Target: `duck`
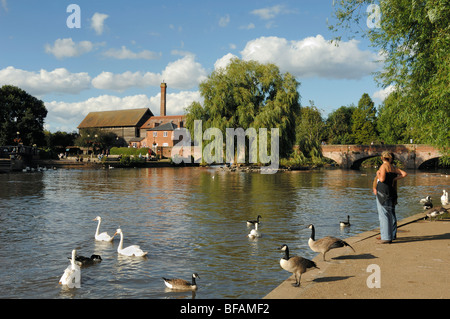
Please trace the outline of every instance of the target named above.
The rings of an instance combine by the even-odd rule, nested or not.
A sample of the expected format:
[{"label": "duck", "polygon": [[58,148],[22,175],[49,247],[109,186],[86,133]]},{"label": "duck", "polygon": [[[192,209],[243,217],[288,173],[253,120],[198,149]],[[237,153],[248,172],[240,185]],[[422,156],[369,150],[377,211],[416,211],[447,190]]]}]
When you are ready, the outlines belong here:
[{"label": "duck", "polygon": [[95,235],[95,240],[98,241],[112,242],[114,238],[114,236],[111,236],[106,233],[108,232],[99,233],[100,226],[102,219],[100,216],[98,216],[92,220],[94,221],[98,221],[98,223]]},{"label": "duck", "polygon": [[325,262],[325,255],[329,250],[333,249],[347,246],[349,247],[354,251],[355,251],[351,245],[344,241],[338,238],[329,236],[321,238],[322,239],[315,240],[315,230],[314,226],[311,224],[306,227],[312,230],[311,235],[308,241],[308,244],[311,249],[315,252],[322,253],[323,255],[323,259]]},{"label": "duck", "polygon": [[[75,261],[78,266],[88,266],[96,264],[102,261],[102,259],[100,255],[93,254],[91,257],[79,256],[75,256]],[[71,259],[70,257],[67,258]]]},{"label": "duck", "polygon": [[81,272],[80,267],[76,264],[75,260],[76,260],[76,249],[72,250],[72,254],[71,263],[65,270],[59,281],[59,284],[67,286],[70,288],[80,288],[81,286]]},{"label": "duck", "polygon": [[443,195],[441,197],[441,202],[443,206],[444,204],[444,206],[449,204],[448,192],[445,190],[443,190]]},{"label": "duck", "polygon": [[348,214],[347,216],[347,221],[340,221],[340,227],[346,227],[350,226],[350,218]]},{"label": "duck", "polygon": [[257,223],[259,224],[260,223],[260,219],[263,218],[259,215],[258,215],[256,220],[247,220],[247,226],[251,226]]},{"label": "duck", "polygon": [[258,227],[259,223],[255,223],[255,228],[251,230],[249,234],[248,233],[248,237],[253,239],[259,237],[261,237],[261,233],[259,232]]},{"label": "duck", "polygon": [[176,278],[172,279],[167,279],[169,278],[162,277],[167,288],[175,290],[197,290],[198,288],[197,284],[196,283],[196,278],[200,278],[198,274],[194,273],[193,275],[192,273],[192,281],[190,282],[186,280]]},{"label": "duck", "polygon": [[119,227],[114,235],[114,236],[118,234],[120,235],[120,242],[118,248],[117,247],[117,252],[121,255],[132,257],[133,256],[139,257],[143,257],[147,255],[148,253],[149,252],[145,252],[137,245],[132,245],[125,248],[123,248],[123,233],[122,231]]},{"label": "duck", "polygon": [[279,249],[284,252],[284,256],[280,260],[280,266],[285,270],[294,274],[296,282],[292,285],[295,287],[300,287],[301,275],[310,269],[315,268],[319,269],[314,261],[298,256],[289,256],[289,249],[287,245],[283,244]]}]

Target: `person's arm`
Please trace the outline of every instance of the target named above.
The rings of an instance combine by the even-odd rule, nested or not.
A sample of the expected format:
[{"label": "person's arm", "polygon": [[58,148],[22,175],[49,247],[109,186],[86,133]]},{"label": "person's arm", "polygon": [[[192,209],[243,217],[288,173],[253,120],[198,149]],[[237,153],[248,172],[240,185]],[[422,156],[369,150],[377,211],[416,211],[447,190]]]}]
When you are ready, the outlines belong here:
[{"label": "person's arm", "polygon": [[377,194],[377,188],[376,190],[377,184],[377,176],[375,176],[372,187],[373,188],[373,192],[376,196]]},{"label": "person's arm", "polygon": [[404,171],[398,168],[396,168],[396,171],[397,175],[394,179],[394,181],[396,181],[400,179],[405,178],[408,174]]}]

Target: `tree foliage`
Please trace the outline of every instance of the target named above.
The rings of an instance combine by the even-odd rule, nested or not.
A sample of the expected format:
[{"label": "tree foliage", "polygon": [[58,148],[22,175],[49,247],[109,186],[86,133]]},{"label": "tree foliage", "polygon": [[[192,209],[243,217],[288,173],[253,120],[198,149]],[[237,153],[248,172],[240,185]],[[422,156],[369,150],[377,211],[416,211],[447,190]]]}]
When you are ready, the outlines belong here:
[{"label": "tree foliage", "polygon": [[[399,103],[403,105],[405,118],[408,126],[414,134],[413,138],[418,142],[430,144],[438,147],[448,155],[450,148],[450,84],[450,8],[448,0],[383,0],[379,1],[381,16],[379,28],[367,28],[361,27],[361,23],[367,19],[366,8],[373,0],[343,0],[336,3],[335,13],[336,23],[330,27],[337,32],[348,31],[353,31],[355,25],[359,25],[359,31],[351,33],[356,36],[362,29],[364,36],[368,37],[382,55],[383,69],[378,73],[376,78],[383,87],[393,86],[399,94],[397,98]],[[341,36],[337,36],[335,40],[340,40]]]},{"label": "tree foliage", "polygon": [[330,113],[326,121],[326,126],[325,131],[327,142],[331,144],[353,144],[354,140],[352,132],[352,116],[356,107],[353,105],[349,106],[342,106],[336,110]]},{"label": "tree foliage", "polygon": [[376,109],[372,100],[368,94],[364,93],[360,99],[357,108],[353,111],[352,118],[352,129],[354,142],[358,144],[369,144],[377,140],[376,119]]},{"label": "tree foliage", "polygon": [[204,101],[203,106],[198,102],[194,102],[186,109],[186,127],[193,133],[194,120],[201,120],[203,129],[212,128],[219,128],[225,137],[225,128],[241,128],[245,130],[253,126],[258,132],[258,128],[267,128],[269,133],[271,128],[279,128],[280,140],[280,157],[291,152],[295,139],[295,119],[300,109],[298,88],[299,82],[289,73],[281,74],[278,67],[273,64],[261,64],[255,61],[244,61],[237,59],[233,59],[228,66],[214,71],[209,75],[208,79],[200,84],[199,88]]},{"label": "tree foliage", "polygon": [[44,129],[43,126],[47,111],[43,102],[27,93],[27,92],[17,87],[9,85],[5,85],[0,88],[0,145],[8,145],[15,144],[19,141],[25,145],[35,145],[40,146],[45,145]]},{"label": "tree foliage", "polygon": [[321,155],[321,142],[323,137],[325,124],[323,120],[319,110],[315,106],[311,105],[312,106],[301,107],[300,114],[297,122],[296,135],[296,143],[299,147],[299,149],[307,158],[320,157]]},{"label": "tree foliage", "polygon": [[406,118],[405,107],[403,104],[398,92],[393,92],[382,103],[378,110],[377,123],[377,127],[380,139],[387,144],[394,144],[409,143],[412,138],[416,133],[412,131],[412,128],[408,127]]}]

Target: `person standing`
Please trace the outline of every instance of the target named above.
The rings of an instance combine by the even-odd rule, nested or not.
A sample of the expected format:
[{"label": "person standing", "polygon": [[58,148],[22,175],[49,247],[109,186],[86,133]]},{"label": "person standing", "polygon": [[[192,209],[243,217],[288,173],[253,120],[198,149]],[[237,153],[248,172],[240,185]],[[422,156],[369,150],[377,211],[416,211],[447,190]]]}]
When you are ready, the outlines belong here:
[{"label": "person standing", "polygon": [[383,151],[381,155],[382,164],[376,174],[376,187],[374,179],[374,192],[376,196],[377,207],[380,224],[381,243],[390,243],[396,239],[397,227],[397,221],[395,213],[395,206],[397,203],[397,195],[396,184],[397,180],[401,179],[407,176],[406,172],[398,168],[393,165],[393,155],[387,151]]}]

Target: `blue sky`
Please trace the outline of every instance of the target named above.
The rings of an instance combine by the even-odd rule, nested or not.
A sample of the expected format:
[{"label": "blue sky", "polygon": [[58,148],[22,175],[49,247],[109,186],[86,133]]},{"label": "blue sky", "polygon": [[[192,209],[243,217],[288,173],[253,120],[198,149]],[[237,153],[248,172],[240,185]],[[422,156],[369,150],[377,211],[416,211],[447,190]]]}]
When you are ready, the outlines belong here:
[{"label": "blue sky", "polygon": [[[0,85],[16,85],[44,101],[48,111],[45,127],[51,131],[73,131],[89,112],[96,111],[149,107],[155,115],[159,115],[160,84],[163,80],[168,84],[167,114],[181,114],[192,101],[202,101],[197,87],[215,68],[225,66],[231,57],[277,64],[282,71],[294,74],[300,83],[301,105],[308,105],[311,99],[325,116],[342,105],[356,104],[363,93],[368,93],[377,105],[382,102],[384,91],[375,84],[372,73],[381,66],[374,62],[379,56],[364,38],[349,40],[344,36],[339,48],[329,42],[334,35],[327,28],[327,18],[332,22],[333,0],[239,1],[186,1],[156,1],[132,0],[128,1],[78,0],[64,1],[0,0]],[[80,28],[70,28],[67,23],[68,17],[71,22],[80,21]],[[67,10],[70,4],[78,5],[79,11]]]}]

